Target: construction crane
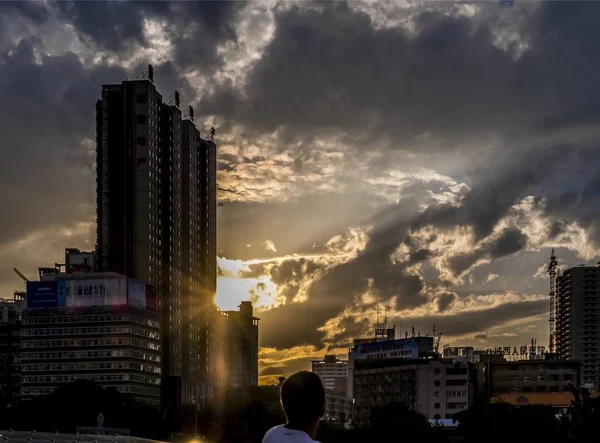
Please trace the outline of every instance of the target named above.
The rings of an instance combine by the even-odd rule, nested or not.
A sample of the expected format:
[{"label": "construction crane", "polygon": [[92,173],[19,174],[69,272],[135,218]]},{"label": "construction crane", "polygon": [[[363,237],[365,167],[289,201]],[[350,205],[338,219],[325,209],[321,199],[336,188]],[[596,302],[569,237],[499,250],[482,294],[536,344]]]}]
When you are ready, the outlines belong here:
[{"label": "construction crane", "polygon": [[550,300],[549,327],[549,352],[554,354],[555,350],[556,333],[555,328],[555,310],[556,298],[555,289],[557,270],[558,263],[555,254],[555,250],[553,247],[551,254],[550,261],[547,269],[550,279],[550,290],[549,294]]},{"label": "construction crane", "polygon": [[437,336],[437,340],[435,342],[434,347],[434,351],[435,353],[439,353],[439,348],[441,337],[442,337],[442,333],[440,332]]},{"label": "construction crane", "polygon": [[13,270],[23,281],[27,283],[29,281],[17,268],[13,268]]}]

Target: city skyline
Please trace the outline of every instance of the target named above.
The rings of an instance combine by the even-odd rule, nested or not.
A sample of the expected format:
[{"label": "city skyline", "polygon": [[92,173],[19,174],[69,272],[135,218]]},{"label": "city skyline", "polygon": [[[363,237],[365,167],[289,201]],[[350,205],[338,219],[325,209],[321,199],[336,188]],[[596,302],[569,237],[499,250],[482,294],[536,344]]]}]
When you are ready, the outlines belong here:
[{"label": "city skyline", "polygon": [[0,5],[0,84],[7,85],[0,125],[4,135],[0,180],[0,204],[9,215],[0,222],[0,297],[9,298],[22,284],[11,270],[14,266],[32,278],[37,267],[60,261],[66,247],[92,250],[96,236],[94,107],[102,85],[135,78],[151,63],[154,67],[156,85],[165,100],[175,89],[181,93],[182,111],[192,104],[201,134],[214,125],[218,150],[218,267],[217,303],[222,310],[236,309],[242,300],[252,300],[260,317],[261,381],[310,367],[310,361],[326,354],[345,354],[352,338],[371,335],[378,309],[386,308],[389,323],[431,335],[434,323],[448,344],[485,347],[525,345],[533,338],[548,346],[549,279],[545,269],[553,246],[562,267],[597,263],[600,253],[597,198],[597,144],[600,138],[593,124],[598,110],[594,87],[600,64],[593,47],[597,32],[593,18],[600,6],[593,4],[476,2],[471,4],[333,3],[179,3],[95,4],[91,10],[76,3],[13,3]]}]

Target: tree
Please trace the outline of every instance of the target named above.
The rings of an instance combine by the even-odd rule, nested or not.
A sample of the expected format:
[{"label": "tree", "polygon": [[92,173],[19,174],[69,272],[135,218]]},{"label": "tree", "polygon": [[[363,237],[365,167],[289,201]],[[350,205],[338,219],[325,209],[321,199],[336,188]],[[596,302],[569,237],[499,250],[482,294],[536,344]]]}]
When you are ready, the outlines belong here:
[{"label": "tree", "polygon": [[525,441],[529,442],[542,441],[565,441],[566,435],[562,426],[556,415],[556,411],[552,407],[527,405],[518,407],[505,403],[492,403],[455,414],[455,419],[459,422],[457,433],[466,441]]}]

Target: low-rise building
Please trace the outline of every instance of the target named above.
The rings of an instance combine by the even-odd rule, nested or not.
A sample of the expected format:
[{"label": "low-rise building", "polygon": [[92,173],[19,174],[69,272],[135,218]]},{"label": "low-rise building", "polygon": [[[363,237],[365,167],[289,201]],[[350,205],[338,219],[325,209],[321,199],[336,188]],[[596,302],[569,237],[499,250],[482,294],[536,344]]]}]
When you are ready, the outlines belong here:
[{"label": "low-rise building", "polygon": [[325,420],[335,423],[339,423],[345,425],[349,425],[351,421],[353,413],[353,400],[348,398],[345,391],[326,390],[326,411],[324,417]]},{"label": "low-rise building", "polygon": [[425,415],[428,419],[450,419],[454,414],[472,406],[474,399],[474,365],[468,362],[456,363],[448,360],[428,359],[407,360],[400,358],[391,358],[387,359],[367,359],[356,361],[354,368],[354,419],[359,422],[367,422],[373,409],[394,402],[403,402],[410,408]]},{"label": "low-rise building", "polygon": [[27,282],[27,309],[23,310],[21,334],[21,398],[26,399],[39,395],[51,394],[59,385],[81,379],[91,380],[105,387],[114,387],[119,391],[151,404],[159,404],[161,396],[161,338],[156,296],[153,287],[115,273],[63,274],[58,273],[55,280]]},{"label": "low-rise building", "polygon": [[326,355],[323,359],[317,360],[312,360],[312,372],[316,373],[321,379],[326,390],[334,390],[342,393],[345,395],[347,393],[348,375],[348,361],[339,359],[334,355]]},{"label": "low-rise building", "polygon": [[[386,329],[380,328],[375,331],[382,331],[378,336],[377,332],[375,338],[369,339],[358,339],[354,340],[354,346],[348,350],[348,384],[347,393],[350,398],[354,398],[354,374],[356,362],[366,360],[381,360],[385,359],[406,360],[412,360],[434,355],[434,337],[415,337],[400,339],[392,339],[395,329]],[[388,334],[384,334],[385,330]]]},{"label": "low-rise building", "polygon": [[503,396],[509,394],[552,393],[559,393],[568,392],[568,384],[579,385],[580,375],[580,363],[575,361],[545,360],[496,361],[488,362],[486,375],[489,379],[490,397]]}]

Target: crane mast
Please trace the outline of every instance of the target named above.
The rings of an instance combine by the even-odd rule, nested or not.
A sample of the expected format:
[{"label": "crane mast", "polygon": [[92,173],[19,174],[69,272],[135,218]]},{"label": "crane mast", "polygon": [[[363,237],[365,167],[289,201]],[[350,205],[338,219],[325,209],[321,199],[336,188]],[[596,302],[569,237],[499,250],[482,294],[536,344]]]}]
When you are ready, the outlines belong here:
[{"label": "crane mast", "polygon": [[557,259],[555,255],[555,250],[553,247],[551,254],[550,260],[547,271],[549,275],[550,279],[550,290],[549,294],[550,302],[549,331],[549,352],[554,354],[555,350],[556,333],[555,328],[555,311],[556,295],[555,290],[557,270]]}]

